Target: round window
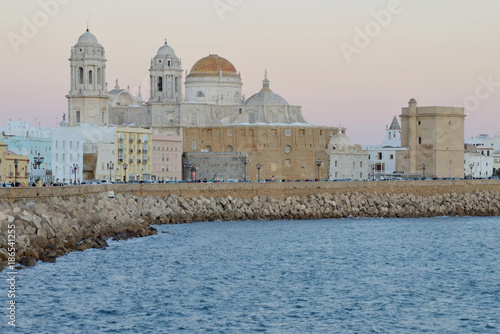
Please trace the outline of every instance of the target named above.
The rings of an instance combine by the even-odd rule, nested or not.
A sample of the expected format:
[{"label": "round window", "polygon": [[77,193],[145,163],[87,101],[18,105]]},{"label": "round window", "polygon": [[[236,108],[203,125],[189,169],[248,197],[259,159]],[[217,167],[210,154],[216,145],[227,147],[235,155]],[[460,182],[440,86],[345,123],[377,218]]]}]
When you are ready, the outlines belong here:
[{"label": "round window", "polygon": [[284,147],[284,152],[288,154],[289,153],[290,153],[292,149],[291,146],[287,145],[285,146]]}]

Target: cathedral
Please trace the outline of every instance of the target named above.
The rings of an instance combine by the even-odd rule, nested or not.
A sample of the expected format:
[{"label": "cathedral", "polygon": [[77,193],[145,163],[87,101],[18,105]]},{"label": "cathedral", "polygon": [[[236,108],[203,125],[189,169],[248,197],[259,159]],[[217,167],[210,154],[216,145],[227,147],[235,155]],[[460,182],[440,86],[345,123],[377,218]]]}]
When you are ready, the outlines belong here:
[{"label": "cathedral", "polygon": [[145,102],[139,90],[138,97],[131,94],[129,90],[120,88],[117,80],[113,90],[108,89],[106,78],[106,61],[104,48],[93,34],[88,30],[79,37],[77,44],[71,48],[70,66],[71,70],[71,86],[68,96],[68,116],[69,126],[76,127],[82,124],[97,124],[101,126],[128,126],[152,128],[153,134],[182,137],[184,179],[190,177],[212,179],[272,178],[277,179],[310,179],[316,177],[319,161],[324,171],[320,178],[328,178],[330,160],[328,148],[330,139],[338,133],[345,134],[346,128],[312,125],[305,120],[300,106],[292,106],[282,97],[272,91],[266,69],[261,90],[247,99],[242,93],[242,82],[241,75],[230,61],[218,55],[212,54],[202,58],[194,64],[189,72],[183,70],[182,63],[171,46],[165,42],[150,61],[150,96]]}]

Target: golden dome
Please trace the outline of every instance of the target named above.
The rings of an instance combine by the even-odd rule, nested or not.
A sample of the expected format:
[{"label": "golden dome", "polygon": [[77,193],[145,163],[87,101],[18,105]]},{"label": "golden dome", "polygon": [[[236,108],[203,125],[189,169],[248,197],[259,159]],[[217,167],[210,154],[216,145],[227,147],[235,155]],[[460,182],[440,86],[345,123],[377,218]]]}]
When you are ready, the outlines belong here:
[{"label": "golden dome", "polygon": [[226,59],[221,57],[217,55],[212,54],[199,60],[192,68],[190,72],[189,76],[219,76],[220,70],[224,76],[239,76],[237,71],[233,64]]}]

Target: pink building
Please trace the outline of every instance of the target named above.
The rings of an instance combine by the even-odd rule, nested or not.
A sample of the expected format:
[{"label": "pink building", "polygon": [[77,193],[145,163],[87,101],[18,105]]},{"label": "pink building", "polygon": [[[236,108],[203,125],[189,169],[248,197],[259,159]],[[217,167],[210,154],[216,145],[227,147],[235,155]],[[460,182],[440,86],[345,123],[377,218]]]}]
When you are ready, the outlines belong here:
[{"label": "pink building", "polygon": [[182,160],[182,140],[180,136],[154,135],[152,137],[152,180],[161,181],[171,181],[182,180],[182,168],[181,164]]}]

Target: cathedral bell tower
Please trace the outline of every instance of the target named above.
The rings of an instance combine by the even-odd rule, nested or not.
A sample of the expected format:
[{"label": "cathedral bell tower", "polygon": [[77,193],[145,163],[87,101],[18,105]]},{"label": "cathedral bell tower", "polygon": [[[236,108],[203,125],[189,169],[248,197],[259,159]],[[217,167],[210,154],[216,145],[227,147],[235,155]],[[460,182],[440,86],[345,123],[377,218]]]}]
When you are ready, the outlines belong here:
[{"label": "cathedral bell tower", "polygon": [[72,47],[70,60],[71,74],[70,90],[67,96],[68,100],[68,104],[69,126],[73,127],[78,126],[83,123],[97,124],[103,126],[108,124],[108,110],[109,96],[107,92],[105,71],[106,73],[106,61],[104,48],[98,42],[96,37],[87,29],[85,33],[80,36],[76,45]]},{"label": "cathedral bell tower", "polygon": [[150,70],[150,91],[149,106],[152,117],[152,126],[158,128],[170,128],[179,126],[180,104],[182,100],[182,89],[183,83],[182,62],[175,54],[174,50],[165,42],[164,46],[160,47],[155,57],[151,61]]}]

